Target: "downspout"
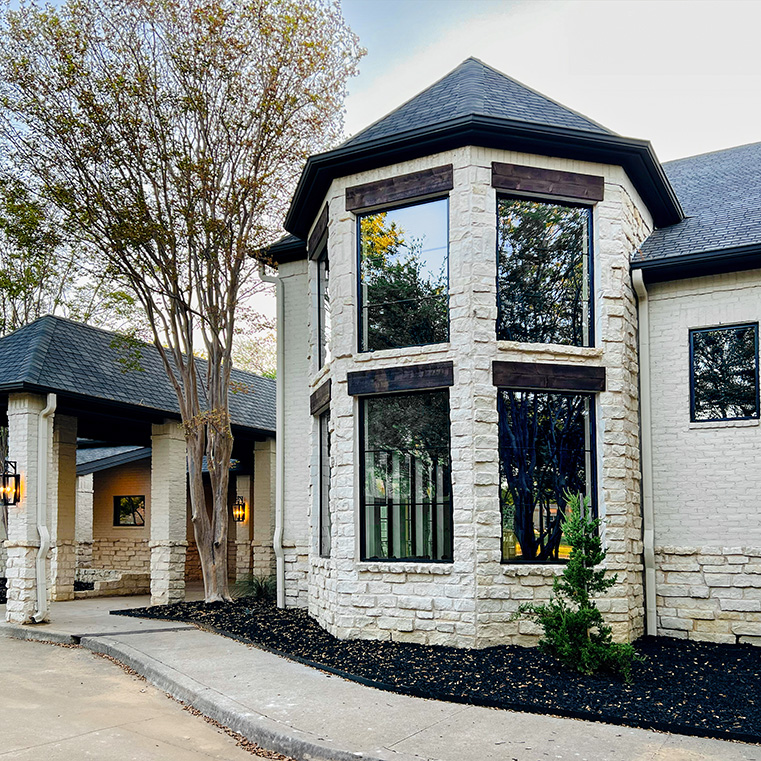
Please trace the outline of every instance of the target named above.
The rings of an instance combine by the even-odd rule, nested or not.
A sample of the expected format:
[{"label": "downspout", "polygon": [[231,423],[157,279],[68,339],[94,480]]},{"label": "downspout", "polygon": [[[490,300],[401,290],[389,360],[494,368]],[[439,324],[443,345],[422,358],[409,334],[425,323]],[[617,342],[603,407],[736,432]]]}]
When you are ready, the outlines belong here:
[{"label": "downspout", "polygon": [[52,393],[47,395],[47,405],[40,414],[38,420],[37,490],[36,511],[37,530],[40,542],[36,560],[36,579],[37,609],[31,619],[37,624],[45,621],[48,613],[46,560],[50,545],[50,535],[47,523],[48,501],[48,454],[50,438],[50,421],[55,412],[57,404],[57,395]]},{"label": "downspout", "polygon": [[285,608],[285,571],[283,545],[284,522],[283,507],[284,463],[284,442],[283,438],[284,418],[284,296],[283,284],[279,276],[266,275],[264,264],[259,264],[260,279],[264,282],[275,284],[277,305],[276,378],[276,486],[275,509],[275,526],[273,545],[276,561],[277,607]]},{"label": "downspout", "polygon": [[657,629],[655,560],[654,553],[653,461],[652,456],[651,373],[649,335],[649,301],[643,275],[641,269],[633,269],[632,274],[633,285],[638,298],[640,405],[641,436],[643,542],[646,624],[647,635],[656,635]]}]

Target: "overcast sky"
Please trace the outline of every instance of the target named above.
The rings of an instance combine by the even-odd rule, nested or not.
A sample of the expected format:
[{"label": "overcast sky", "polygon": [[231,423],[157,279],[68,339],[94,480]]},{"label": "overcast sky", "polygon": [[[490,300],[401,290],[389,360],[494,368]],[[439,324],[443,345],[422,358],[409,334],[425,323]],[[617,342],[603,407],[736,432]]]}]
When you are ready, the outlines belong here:
[{"label": "overcast sky", "polygon": [[761,140],[761,3],[754,0],[631,0],[342,0],[343,14],[368,52],[360,65],[360,75],[349,83],[346,122],[347,135],[360,130],[433,83],[471,55],[623,135],[651,140],[661,161]]}]

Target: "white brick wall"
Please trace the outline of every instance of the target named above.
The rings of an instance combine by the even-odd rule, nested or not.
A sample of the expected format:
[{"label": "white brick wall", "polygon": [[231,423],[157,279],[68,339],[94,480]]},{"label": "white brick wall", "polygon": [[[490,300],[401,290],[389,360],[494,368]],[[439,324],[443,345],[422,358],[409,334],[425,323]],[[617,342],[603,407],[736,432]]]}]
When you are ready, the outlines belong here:
[{"label": "white brick wall", "polygon": [[[332,459],[331,510],[333,529],[332,558],[317,558],[316,490],[286,503],[286,523],[292,535],[307,516],[311,551],[309,582],[309,612],[340,637],[386,638],[468,646],[485,646],[501,642],[534,643],[537,635],[531,624],[507,621],[520,601],[547,598],[557,567],[500,565],[496,390],[491,383],[491,366],[494,359],[591,363],[607,367],[608,386],[597,402],[597,425],[600,509],[607,522],[608,565],[618,573],[621,581],[603,605],[619,639],[636,637],[643,629],[639,495],[639,458],[635,304],[629,277],[628,258],[633,248],[645,238],[652,226],[648,214],[621,168],[476,148],[461,149],[335,180],[327,197],[330,207],[331,306],[333,331],[331,367],[316,371],[316,327],[310,323],[314,313],[315,263],[310,263],[311,287],[302,289],[303,305],[312,304],[312,313],[295,312],[286,300],[286,351],[301,352],[302,326],[310,325],[309,367],[312,391],[330,375],[332,382]],[[451,359],[455,367],[455,385],[450,390],[454,511],[454,562],[449,564],[359,563],[357,402],[346,393],[346,372]],[[605,176],[605,198],[594,209],[595,313],[597,348],[534,346],[495,341],[496,295],[496,193],[490,184],[492,160]],[[345,210],[345,187],[431,167],[453,163],[455,187],[450,194],[450,343],[356,355],[356,217]],[[290,393],[304,391],[286,387],[286,422],[292,427],[285,433],[286,465],[307,446],[313,488],[316,482],[316,419],[311,420],[311,433],[297,427],[310,418],[304,396],[293,405]],[[293,383],[294,375],[286,357],[286,383]],[[289,595],[301,577],[286,578]],[[304,371],[299,364],[295,376],[301,385]]]},{"label": "white brick wall", "polygon": [[690,423],[689,356],[689,329],[761,320],[761,269],[653,285],[649,287],[651,324],[653,477],[656,545],[729,547],[761,544],[761,428],[758,421]]},{"label": "white brick wall", "polygon": [[761,320],[761,270],[754,270],[650,285],[649,290],[651,323],[653,479],[655,525],[658,632],[672,636],[719,642],[748,642],[761,645],[761,456],[761,428],[757,421],[690,422],[689,329]]}]

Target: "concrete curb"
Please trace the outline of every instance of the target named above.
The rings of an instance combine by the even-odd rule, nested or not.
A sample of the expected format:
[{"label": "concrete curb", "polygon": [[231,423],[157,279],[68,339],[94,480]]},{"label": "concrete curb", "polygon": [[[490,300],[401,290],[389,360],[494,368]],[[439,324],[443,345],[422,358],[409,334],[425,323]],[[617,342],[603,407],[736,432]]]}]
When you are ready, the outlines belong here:
[{"label": "concrete curb", "polygon": [[296,729],[286,728],[264,715],[254,712],[237,702],[127,644],[120,642],[112,637],[95,637],[83,636],[79,643],[83,647],[93,652],[108,655],[141,675],[149,682],[166,693],[199,711],[204,715],[240,734],[264,748],[292,757],[300,761],[387,761],[388,757],[373,756],[358,752],[349,752],[325,743],[316,742],[308,736]]},{"label": "concrete curb", "polygon": [[26,625],[26,626],[4,623],[0,625],[0,635],[22,640],[33,641],[44,643],[65,644],[74,645],[79,644],[79,638],[71,635],[42,628],[36,628],[38,625]]}]

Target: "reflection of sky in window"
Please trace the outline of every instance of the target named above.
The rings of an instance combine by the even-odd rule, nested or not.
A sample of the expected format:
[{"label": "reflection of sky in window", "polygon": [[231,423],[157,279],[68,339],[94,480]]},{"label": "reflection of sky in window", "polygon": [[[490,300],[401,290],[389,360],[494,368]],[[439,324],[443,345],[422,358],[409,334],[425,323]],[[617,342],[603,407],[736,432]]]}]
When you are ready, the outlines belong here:
[{"label": "reflection of sky in window", "polygon": [[[448,202],[446,198],[436,201],[388,211],[386,218],[386,226],[390,227],[393,222],[403,234],[407,245],[413,242],[422,246],[419,252],[420,259],[423,263],[422,272],[429,281],[438,282],[442,275],[447,275],[446,264],[448,249]],[[400,252],[405,259],[409,250],[405,248]]]}]

